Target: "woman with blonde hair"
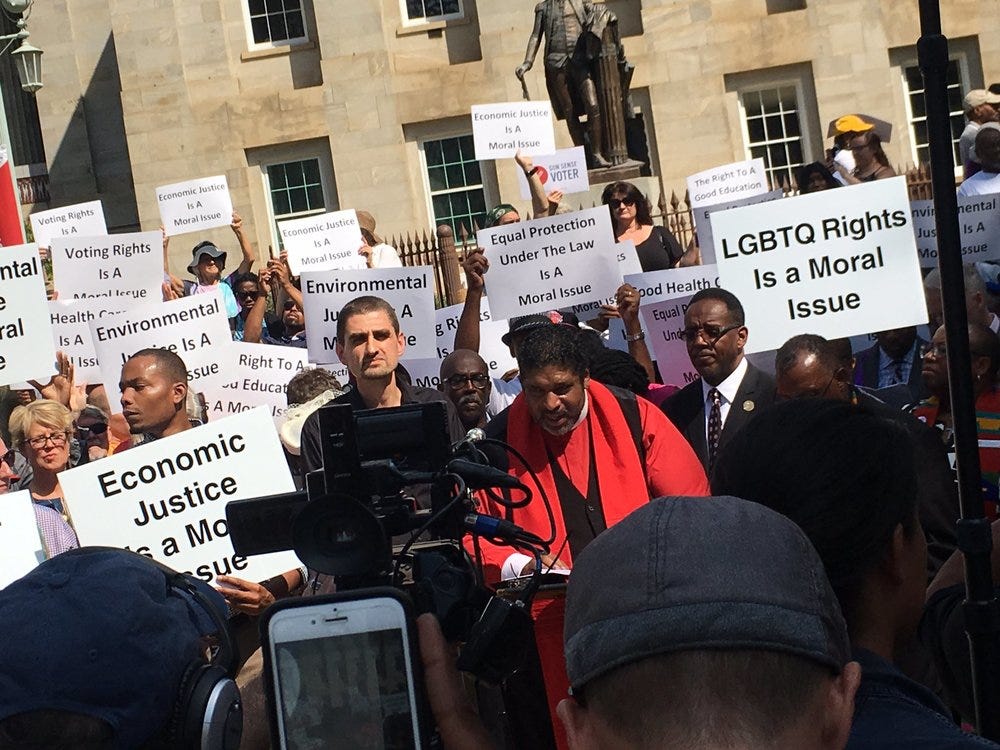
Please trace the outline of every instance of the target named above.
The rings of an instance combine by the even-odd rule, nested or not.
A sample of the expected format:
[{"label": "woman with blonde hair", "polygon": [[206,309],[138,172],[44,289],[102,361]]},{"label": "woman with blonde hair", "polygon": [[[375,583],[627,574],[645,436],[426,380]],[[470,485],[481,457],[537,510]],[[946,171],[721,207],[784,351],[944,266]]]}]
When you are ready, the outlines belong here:
[{"label": "woman with blonde hair", "polygon": [[13,443],[29,462],[34,474],[28,488],[33,501],[52,508],[64,514],[62,491],[57,474],[70,466],[70,442],[73,426],[72,414],[68,408],[57,402],[49,399],[41,399],[14,409],[10,416],[9,427]]}]

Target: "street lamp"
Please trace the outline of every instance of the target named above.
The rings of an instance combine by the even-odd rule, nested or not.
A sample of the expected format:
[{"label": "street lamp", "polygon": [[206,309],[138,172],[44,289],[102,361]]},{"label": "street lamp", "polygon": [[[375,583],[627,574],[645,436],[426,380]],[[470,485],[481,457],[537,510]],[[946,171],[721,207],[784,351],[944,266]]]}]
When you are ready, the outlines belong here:
[{"label": "street lamp", "polygon": [[33,94],[42,87],[41,72],[41,58],[43,51],[35,47],[28,42],[29,33],[26,28],[26,20],[30,13],[34,0],[0,0],[0,4],[5,12],[19,16],[17,20],[18,31],[12,34],[0,36],[0,41],[8,42],[7,46],[0,52],[6,51],[16,41],[20,41],[20,45],[12,53],[18,72],[23,90]]}]

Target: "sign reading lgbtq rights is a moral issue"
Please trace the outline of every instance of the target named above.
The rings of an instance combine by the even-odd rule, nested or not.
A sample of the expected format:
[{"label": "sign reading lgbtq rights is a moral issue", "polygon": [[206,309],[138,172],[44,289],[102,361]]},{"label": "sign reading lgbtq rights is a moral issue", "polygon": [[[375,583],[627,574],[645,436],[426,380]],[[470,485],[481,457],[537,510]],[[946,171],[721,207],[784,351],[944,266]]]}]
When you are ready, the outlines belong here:
[{"label": "sign reading lgbtq rights is a moral issue", "polygon": [[551,104],[547,101],[523,101],[518,102],[472,105],[471,112],[475,157],[476,161],[512,158],[518,150],[529,156],[550,154],[555,151]]},{"label": "sign reading lgbtq rights is a moral issue", "polygon": [[358,297],[372,295],[386,300],[395,310],[404,339],[406,356],[416,358],[432,358],[436,355],[432,269],[425,266],[415,267],[309,272],[300,275],[304,309],[309,335],[307,341],[310,362],[324,364],[339,361],[336,351],[336,331],[338,314],[346,303]]},{"label": "sign reading lgbtq rights is a moral issue", "polygon": [[295,490],[269,411],[258,408],[132,448],[119,454],[60,473],[60,480],[69,512],[82,544],[127,548],[209,582],[219,575],[235,575],[255,582],[299,566],[292,551],[243,558],[233,553],[225,513],[226,502]]},{"label": "sign reading lgbtq rights is a moral issue", "polygon": [[156,194],[162,223],[168,236],[231,225],[233,208],[227,181],[225,175],[220,175],[157,187]]},{"label": "sign reading lgbtq rights is a moral issue", "polygon": [[51,240],[56,237],[75,236],[99,236],[108,234],[101,200],[88,202],[32,213],[29,218],[35,243],[42,247],[51,247]]},{"label": "sign reading lgbtq rights is a moral issue", "polygon": [[712,215],[721,285],[736,295],[743,304],[749,329],[754,333],[747,345],[754,351],[776,349],[791,336],[806,332],[833,338],[927,323],[927,314],[904,176],[725,211]]},{"label": "sign reading lgbtq rights is a moral issue", "polygon": [[358,252],[363,242],[360,226],[354,209],[279,222],[278,226],[284,246],[288,253],[288,263],[293,275],[299,275],[304,271],[316,271],[336,269],[358,269],[367,267],[366,259]]},{"label": "sign reading lgbtq rights is a moral issue", "polygon": [[43,267],[35,244],[0,248],[0,386],[32,379],[47,379],[55,370],[55,350],[46,296]]},{"label": "sign reading lgbtq rights is a moral issue", "polygon": [[75,235],[53,238],[50,249],[53,267],[54,283],[61,299],[74,299],[95,297],[112,298],[123,297],[146,302],[160,301],[162,297],[163,270],[162,237],[160,232],[142,232],[92,237],[79,237]]},{"label": "sign reading lgbtq rights is a moral issue", "polygon": [[480,230],[477,239],[490,264],[487,285],[490,312],[496,318],[501,319],[589,303],[612,296],[621,282],[618,255],[609,213],[605,205],[582,211]]}]

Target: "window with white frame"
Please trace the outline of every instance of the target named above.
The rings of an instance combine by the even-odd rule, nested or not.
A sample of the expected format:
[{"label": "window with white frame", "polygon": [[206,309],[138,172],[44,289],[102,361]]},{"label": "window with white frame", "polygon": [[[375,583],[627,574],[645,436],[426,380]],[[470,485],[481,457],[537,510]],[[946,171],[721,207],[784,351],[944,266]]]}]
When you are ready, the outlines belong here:
[{"label": "window with white frame", "polygon": [[259,47],[284,46],[306,41],[308,37],[303,5],[307,0],[245,0],[246,5],[249,39],[251,46]]},{"label": "window with white frame", "polygon": [[795,171],[805,163],[805,147],[803,133],[804,115],[801,88],[795,81],[766,88],[740,90],[739,97],[744,138],[748,157],[752,159],[762,158],[771,185],[778,188],[785,181],[792,185]]},{"label": "window with white frame", "polygon": [[431,21],[456,19],[464,17],[463,0],[401,0],[404,23],[412,24],[423,23]]},{"label": "window with white frame", "polygon": [[474,225],[483,227],[487,208],[487,196],[480,163],[476,160],[472,134],[431,140],[423,140],[420,144],[428,186],[434,225],[449,224],[453,229],[456,242],[460,242],[460,227],[464,226],[468,234],[472,235]]},{"label": "window with white frame", "polygon": [[[929,144],[923,79],[918,64],[902,66],[904,90],[906,95],[907,115],[911,138],[913,158],[917,164],[930,163]],[[954,159],[957,166],[957,171],[961,171],[962,162],[959,153],[959,140],[965,125],[963,106],[963,90],[968,88],[967,83],[963,88],[963,82],[968,80],[964,56],[950,58],[947,69],[947,97],[950,121]]]},{"label": "window with white frame", "polygon": [[280,232],[277,232],[277,222],[327,212],[327,200],[324,192],[322,173],[319,158],[308,158],[300,160],[265,165],[266,188],[273,220],[278,247],[281,247]]}]

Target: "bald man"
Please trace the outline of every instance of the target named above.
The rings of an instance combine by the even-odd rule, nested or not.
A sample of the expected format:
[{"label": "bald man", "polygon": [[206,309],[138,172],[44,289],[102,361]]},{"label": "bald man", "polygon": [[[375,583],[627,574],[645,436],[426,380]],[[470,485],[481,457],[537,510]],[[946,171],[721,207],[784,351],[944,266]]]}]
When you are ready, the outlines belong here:
[{"label": "bald man", "polygon": [[485,427],[487,420],[486,408],[489,403],[491,391],[491,380],[486,362],[474,351],[467,349],[459,349],[449,354],[442,362],[440,369],[440,388],[455,407],[465,430]]}]

